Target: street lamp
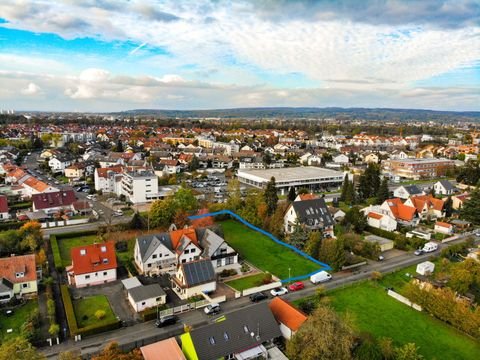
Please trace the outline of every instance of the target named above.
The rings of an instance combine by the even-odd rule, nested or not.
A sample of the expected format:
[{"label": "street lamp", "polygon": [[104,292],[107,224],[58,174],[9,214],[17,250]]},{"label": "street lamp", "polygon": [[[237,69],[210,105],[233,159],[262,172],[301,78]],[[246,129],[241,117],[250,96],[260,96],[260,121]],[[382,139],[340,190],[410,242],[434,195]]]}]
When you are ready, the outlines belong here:
[{"label": "street lamp", "polygon": [[288,278],[290,281],[291,275],[291,269],[289,266],[288,270],[289,274]]}]

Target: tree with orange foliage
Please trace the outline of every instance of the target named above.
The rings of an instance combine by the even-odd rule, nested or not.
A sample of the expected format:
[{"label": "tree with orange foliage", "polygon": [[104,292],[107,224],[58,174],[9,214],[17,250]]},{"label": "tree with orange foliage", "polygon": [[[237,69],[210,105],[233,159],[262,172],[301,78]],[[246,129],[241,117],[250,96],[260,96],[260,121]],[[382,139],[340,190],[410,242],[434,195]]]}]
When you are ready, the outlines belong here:
[{"label": "tree with orange foliage", "polygon": [[101,353],[97,355],[92,357],[92,360],[143,360],[143,357],[139,349],[134,349],[133,351],[126,353],[121,350],[116,342],[112,342],[105,347]]},{"label": "tree with orange foliage", "polygon": [[42,244],[43,240],[43,232],[40,223],[36,221],[28,221],[19,229],[19,233],[22,239],[21,243],[21,247],[25,249],[29,248],[28,249],[33,252]]}]

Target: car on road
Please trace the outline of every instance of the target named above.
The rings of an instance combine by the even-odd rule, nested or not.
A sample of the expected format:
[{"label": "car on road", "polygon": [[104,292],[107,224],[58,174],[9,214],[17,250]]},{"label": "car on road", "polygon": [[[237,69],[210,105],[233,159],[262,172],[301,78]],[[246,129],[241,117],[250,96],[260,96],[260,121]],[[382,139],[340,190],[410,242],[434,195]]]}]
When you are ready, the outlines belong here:
[{"label": "car on road", "polygon": [[5,310],[4,315],[8,317],[13,315],[14,313],[14,311],[10,309],[6,309],[8,310]]},{"label": "car on road", "polygon": [[289,285],[288,288],[289,291],[297,291],[303,289],[304,289],[305,286],[304,283],[299,281]]},{"label": "car on road", "polygon": [[422,249],[418,249],[414,251],[414,255],[417,256],[419,256],[423,254],[423,250]]},{"label": "car on road", "polygon": [[95,195],[89,194],[91,195],[87,195],[86,198],[90,200],[95,200],[96,199]]},{"label": "car on road", "polygon": [[172,325],[176,323],[178,319],[178,317],[174,315],[165,315],[156,320],[155,324],[157,328],[163,327],[168,325]]},{"label": "car on road", "polygon": [[217,303],[212,303],[210,304],[204,308],[204,310],[205,314],[209,315],[214,314],[216,314],[221,311],[220,305]]},{"label": "car on road", "polygon": [[285,287],[278,287],[276,288],[275,288],[270,291],[271,295],[275,297],[276,296],[280,296],[284,295],[288,293],[288,289]]},{"label": "car on road", "polygon": [[250,297],[249,296],[251,302],[258,302],[264,300],[268,298],[268,296],[262,292],[258,292],[258,293],[251,294]]},{"label": "car on road", "polygon": [[332,279],[332,275],[325,271],[321,271],[314,274],[310,277],[310,281],[314,284],[315,284],[328,281]]},{"label": "car on road", "polygon": [[123,211],[121,210],[116,210],[113,212],[113,216],[123,216]]}]

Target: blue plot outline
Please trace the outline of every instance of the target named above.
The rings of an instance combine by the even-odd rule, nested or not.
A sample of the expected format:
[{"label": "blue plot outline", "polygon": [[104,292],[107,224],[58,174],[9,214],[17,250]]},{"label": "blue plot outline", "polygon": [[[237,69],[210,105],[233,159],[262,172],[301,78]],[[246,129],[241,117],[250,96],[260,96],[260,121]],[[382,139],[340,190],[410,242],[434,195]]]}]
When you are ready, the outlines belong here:
[{"label": "blue plot outline", "polygon": [[284,283],[301,280],[308,278],[312,275],[320,271],[325,270],[333,270],[328,264],[321,262],[300,250],[293,246],[282,241],[277,238],[272,234],[262,229],[255,226],[244,219],[240,216],[233,212],[229,210],[220,210],[220,211],[203,214],[189,216],[188,219],[193,220],[199,219],[207,217],[214,217],[220,215],[229,215],[233,218],[237,220],[251,229],[260,233],[268,237],[272,240],[278,244],[283,246],[293,251],[307,259],[321,266],[319,270],[306,274],[298,276],[279,280]]}]

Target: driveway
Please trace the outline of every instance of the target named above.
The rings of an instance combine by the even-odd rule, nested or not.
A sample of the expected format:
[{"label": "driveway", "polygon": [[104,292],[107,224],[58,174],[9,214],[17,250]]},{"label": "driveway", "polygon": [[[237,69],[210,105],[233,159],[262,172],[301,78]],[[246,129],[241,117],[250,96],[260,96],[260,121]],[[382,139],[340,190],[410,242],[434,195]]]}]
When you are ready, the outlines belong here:
[{"label": "driveway", "polygon": [[111,283],[100,285],[81,288],[71,288],[73,298],[85,297],[97,295],[103,295],[107,296],[113,311],[120,320],[125,321],[130,324],[141,319],[134,311],[127,299],[125,291],[121,282],[117,280],[117,281]]}]

